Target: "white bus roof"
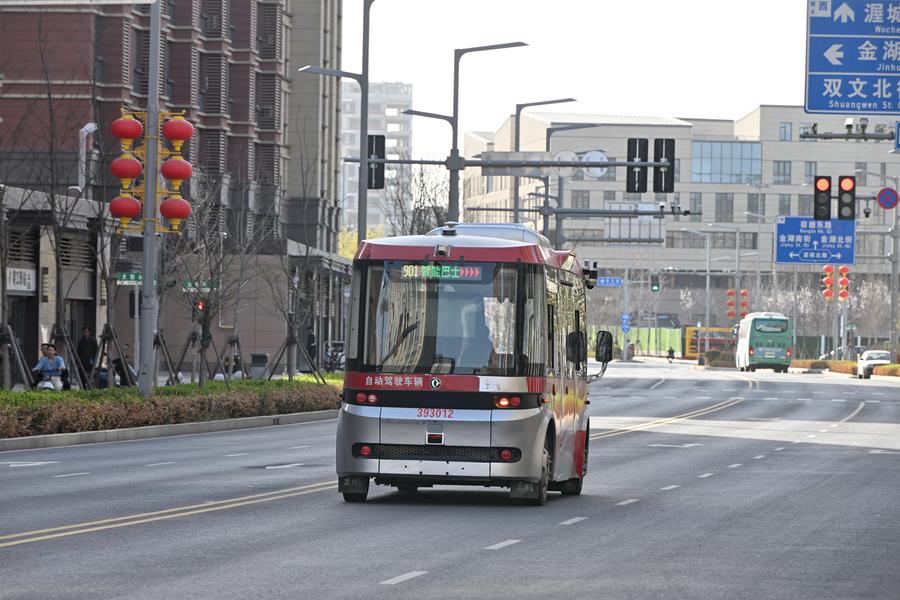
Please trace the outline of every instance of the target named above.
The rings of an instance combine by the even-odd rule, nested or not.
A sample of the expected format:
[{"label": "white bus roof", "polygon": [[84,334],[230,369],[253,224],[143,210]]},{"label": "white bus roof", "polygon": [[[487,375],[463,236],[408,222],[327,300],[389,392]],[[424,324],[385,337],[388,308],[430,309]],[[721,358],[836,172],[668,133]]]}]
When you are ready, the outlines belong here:
[{"label": "white bus roof", "polygon": [[788,317],[781,313],[775,312],[755,312],[747,314],[744,318],[744,320],[750,320],[758,318],[775,318],[788,319]]}]

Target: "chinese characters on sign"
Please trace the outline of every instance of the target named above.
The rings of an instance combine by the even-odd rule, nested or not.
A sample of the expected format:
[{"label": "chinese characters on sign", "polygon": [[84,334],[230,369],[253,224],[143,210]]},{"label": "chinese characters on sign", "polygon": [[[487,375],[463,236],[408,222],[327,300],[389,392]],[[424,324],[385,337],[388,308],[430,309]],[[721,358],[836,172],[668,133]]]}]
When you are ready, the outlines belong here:
[{"label": "chinese characters on sign", "polygon": [[779,217],[776,226],[776,263],[849,264],[855,264],[855,221],[843,220],[822,221],[807,217]]},{"label": "chinese characters on sign", "polygon": [[864,0],[809,0],[807,51],[806,111],[814,113],[891,113],[900,111],[900,2],[891,2]]},{"label": "chinese characters on sign", "polygon": [[6,287],[8,291],[27,292],[36,292],[36,274],[34,269],[8,268],[6,275]]},{"label": "chinese characters on sign", "polygon": [[452,265],[416,265],[408,264],[402,266],[402,270],[401,275],[403,279],[439,279],[462,280],[481,280],[481,267]]},{"label": "chinese characters on sign", "polygon": [[383,387],[424,388],[424,378],[420,376],[384,375],[377,375],[375,376],[366,376],[365,383],[366,387],[374,387],[378,388]]}]

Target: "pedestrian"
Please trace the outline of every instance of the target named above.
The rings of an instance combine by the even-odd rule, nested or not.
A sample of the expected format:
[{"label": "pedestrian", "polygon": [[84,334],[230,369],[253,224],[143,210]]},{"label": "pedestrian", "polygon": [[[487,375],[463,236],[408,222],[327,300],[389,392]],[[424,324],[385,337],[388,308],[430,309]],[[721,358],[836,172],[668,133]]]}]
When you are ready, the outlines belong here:
[{"label": "pedestrian", "polygon": [[47,354],[47,350],[50,344],[46,343],[42,343],[40,347],[40,351],[41,357],[45,357]]},{"label": "pedestrian", "polygon": [[97,340],[93,337],[91,328],[86,325],[83,329],[83,337],[78,342],[76,348],[76,353],[78,358],[86,373],[90,373],[95,361],[99,347]]},{"label": "pedestrian", "polygon": [[317,341],[315,333],[310,329],[307,337],[306,346],[307,352],[309,356],[311,363],[310,367],[314,370],[317,364]]},{"label": "pedestrian", "polygon": [[62,357],[57,355],[55,345],[51,344],[46,344],[47,348],[46,353],[32,370],[39,376],[40,382],[37,386],[41,389],[54,389],[58,391],[63,389],[63,374],[66,369],[65,362]]}]

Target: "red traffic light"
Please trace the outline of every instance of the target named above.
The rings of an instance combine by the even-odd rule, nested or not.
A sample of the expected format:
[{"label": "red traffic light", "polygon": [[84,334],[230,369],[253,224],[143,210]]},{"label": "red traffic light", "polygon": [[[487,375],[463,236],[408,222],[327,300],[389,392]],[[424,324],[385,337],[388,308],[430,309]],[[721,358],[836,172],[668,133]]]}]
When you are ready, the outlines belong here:
[{"label": "red traffic light", "polygon": [[839,181],[839,185],[841,190],[847,192],[854,190],[855,186],[855,177],[849,176],[842,176]]},{"label": "red traffic light", "polygon": [[826,177],[822,176],[822,177],[816,177],[815,188],[821,192],[826,192],[830,189],[831,185],[831,181],[830,177]]},{"label": "red traffic light", "polygon": [[205,310],[205,301],[201,300],[197,300],[195,304],[196,309],[200,312],[206,311]]},{"label": "red traffic light", "polygon": [[847,265],[843,265],[838,270],[841,275],[845,276],[850,273],[850,269]]}]

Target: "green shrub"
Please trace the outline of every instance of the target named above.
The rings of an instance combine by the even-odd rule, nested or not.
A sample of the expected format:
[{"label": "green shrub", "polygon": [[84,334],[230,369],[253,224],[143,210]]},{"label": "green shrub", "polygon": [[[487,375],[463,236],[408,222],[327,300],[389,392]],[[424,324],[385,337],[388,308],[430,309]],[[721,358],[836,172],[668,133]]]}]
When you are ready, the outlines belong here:
[{"label": "green shrub", "polygon": [[877,375],[892,376],[896,376],[900,377],[900,364],[890,364],[874,367],[873,374]]},{"label": "green shrub", "polygon": [[828,369],[830,371],[838,373],[849,374],[855,375],[857,363],[854,361],[839,361],[834,360],[830,361],[827,361]]},{"label": "green shrub", "polygon": [[10,437],[100,430],[302,412],[337,408],[340,404],[340,388],[331,384],[324,385],[295,380],[266,382],[250,381],[232,382],[230,391],[222,383],[214,382],[202,390],[194,386],[178,386],[158,389],[150,398],[143,398],[134,389],[71,391],[63,393],[41,392],[5,392],[0,395],[0,437]]}]

